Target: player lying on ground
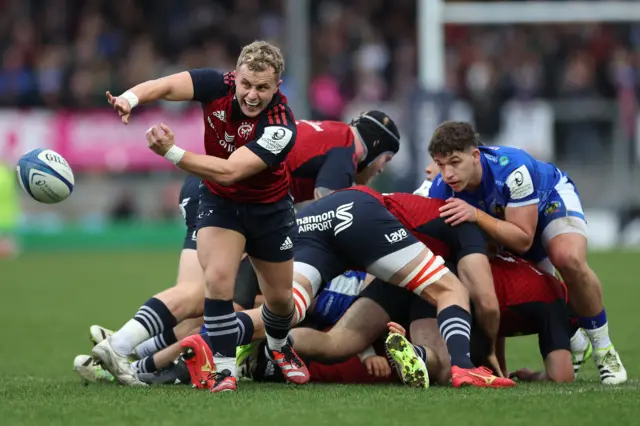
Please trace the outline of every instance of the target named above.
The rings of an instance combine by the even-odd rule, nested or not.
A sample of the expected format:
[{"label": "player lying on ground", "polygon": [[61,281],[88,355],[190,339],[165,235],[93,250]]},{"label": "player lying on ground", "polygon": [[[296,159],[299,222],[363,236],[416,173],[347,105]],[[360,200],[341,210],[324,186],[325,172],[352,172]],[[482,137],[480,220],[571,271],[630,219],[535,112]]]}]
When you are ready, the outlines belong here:
[{"label": "player lying on ground", "polygon": [[[348,271],[331,281],[314,300],[309,309],[309,315],[304,323],[307,327],[311,324],[322,329],[332,326],[344,313],[366,285],[364,272]],[[179,349],[174,346],[158,352],[153,357],[160,368],[156,373],[137,373],[138,380],[148,384],[156,384],[191,383],[189,372],[186,366],[179,356]],[[91,363],[91,357],[87,355],[78,355],[75,361],[74,368],[85,382],[113,382],[113,376],[95,363]],[[238,346],[238,370],[240,376],[245,376],[250,371],[256,371],[255,367],[248,368],[257,361],[256,352],[258,345]],[[362,361],[364,368],[368,369],[373,376],[388,376],[391,372],[386,361],[372,353],[367,352],[362,354]],[[310,367],[311,380],[328,380],[335,375],[332,369],[322,366],[318,363],[313,363]],[[97,337],[98,342],[104,340],[104,336],[111,335],[111,331],[101,328],[102,334]],[[261,355],[267,358],[264,349],[264,338],[262,338]],[[356,376],[357,381],[371,382],[370,378],[364,378]],[[354,367],[355,363],[348,363],[347,366]],[[382,372],[386,363],[386,372]],[[262,364],[267,362],[261,359]],[[280,373],[279,378],[283,378]]]},{"label": "player lying on ground", "polygon": [[[212,392],[237,390],[235,352],[239,328],[232,300],[237,271],[244,253],[249,256],[257,272],[265,302],[261,309],[270,351],[291,382],[300,384],[308,382],[308,371],[287,342],[293,311],[292,289],[293,255],[291,240],[295,218],[292,201],[288,194],[289,176],[284,161],[296,140],[296,125],[286,99],[279,90],[284,61],[278,48],[265,42],[256,42],[244,47],[239,57],[235,72],[223,74],[211,69],[191,70],[137,85],[115,99],[107,92],[108,99],[126,123],[136,104],[161,100],[180,101],[193,100],[202,103],[205,127],[205,155],[187,152],[175,145],[174,137],[169,127],[163,124],[149,129],[147,139],[150,149],[166,158],[178,167],[205,180],[199,195],[197,250],[206,281],[204,311],[208,347],[216,347],[215,364],[217,368],[208,378],[208,386]],[[92,353],[122,383],[137,384],[137,380],[125,354],[114,349],[109,338],[94,347]],[[145,341],[154,333],[151,323],[144,325],[134,319],[120,330]],[[177,321],[169,310],[158,307],[156,320],[166,329]]]},{"label": "player lying on ground", "polygon": [[556,267],[566,283],[570,293],[572,306],[580,316],[580,326],[585,330],[595,349],[594,356],[602,384],[618,384],[626,381],[627,373],[609,337],[606,313],[603,304],[601,283],[586,261],[587,227],[577,189],[568,176],[552,164],[539,161],[522,150],[509,147],[495,147],[480,146],[478,135],[468,122],[446,122],[436,129],[430,142],[429,151],[440,171],[429,192],[429,196],[446,200],[446,205],[441,210],[442,217],[455,226],[465,222],[476,222],[493,239],[507,248],[539,264],[551,273]]}]

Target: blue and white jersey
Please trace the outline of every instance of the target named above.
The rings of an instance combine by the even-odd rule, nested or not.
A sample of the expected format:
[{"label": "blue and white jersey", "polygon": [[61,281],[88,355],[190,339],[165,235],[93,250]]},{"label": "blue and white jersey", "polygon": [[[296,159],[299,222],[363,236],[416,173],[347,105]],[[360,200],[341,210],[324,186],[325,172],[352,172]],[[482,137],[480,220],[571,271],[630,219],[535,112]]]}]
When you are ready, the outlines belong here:
[{"label": "blue and white jersey", "polygon": [[312,315],[319,325],[323,327],[333,326],[343,316],[346,311],[357,298],[364,287],[364,281],[366,276],[366,272],[350,270],[331,280],[317,296],[315,302],[315,306]]},{"label": "blue and white jersey", "polygon": [[555,192],[557,184],[566,177],[555,165],[537,160],[521,149],[499,146],[482,146],[478,148],[481,154],[480,158],[482,167],[482,181],[480,187],[474,191],[463,191],[456,194],[443,180],[441,174],[436,177],[429,191],[429,196],[434,198],[447,199],[453,197],[459,198],[495,217],[504,219],[504,208],[509,207],[519,207],[538,203],[538,212],[543,213],[548,202]]}]

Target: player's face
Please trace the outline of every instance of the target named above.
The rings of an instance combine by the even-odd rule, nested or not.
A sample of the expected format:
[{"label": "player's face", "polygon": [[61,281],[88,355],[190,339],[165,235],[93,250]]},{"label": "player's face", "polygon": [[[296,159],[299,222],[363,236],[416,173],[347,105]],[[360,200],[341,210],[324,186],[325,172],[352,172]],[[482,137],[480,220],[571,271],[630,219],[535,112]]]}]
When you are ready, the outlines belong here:
[{"label": "player's face", "polygon": [[236,95],[243,114],[249,117],[255,117],[265,110],[268,105],[277,91],[280,83],[272,67],[260,72],[250,70],[247,65],[243,65],[236,70]]},{"label": "player's face", "polygon": [[394,154],[389,152],[383,154],[376,158],[372,163],[359,173],[355,177],[355,183],[361,185],[368,185],[373,178],[377,175],[383,172],[385,167],[387,163],[391,161],[394,155]]},{"label": "player's face", "polygon": [[479,150],[475,149],[469,152],[455,152],[447,156],[437,155],[433,157],[434,161],[442,176],[445,183],[451,187],[456,192],[460,192],[466,189],[473,190],[479,181],[478,176],[478,169],[480,166],[480,154]]}]

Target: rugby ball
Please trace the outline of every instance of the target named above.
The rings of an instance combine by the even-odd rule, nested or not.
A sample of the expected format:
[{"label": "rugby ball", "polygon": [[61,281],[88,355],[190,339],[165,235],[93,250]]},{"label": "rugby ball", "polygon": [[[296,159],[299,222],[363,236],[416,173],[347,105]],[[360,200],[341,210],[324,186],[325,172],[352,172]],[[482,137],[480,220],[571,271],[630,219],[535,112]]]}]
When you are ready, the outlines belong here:
[{"label": "rugby ball", "polygon": [[50,149],[38,148],[27,152],[20,158],[16,167],[17,175],[21,186],[26,193],[34,199],[42,203],[51,204],[58,203],[64,200],[70,196],[74,187],[74,175],[67,161],[58,153]]}]

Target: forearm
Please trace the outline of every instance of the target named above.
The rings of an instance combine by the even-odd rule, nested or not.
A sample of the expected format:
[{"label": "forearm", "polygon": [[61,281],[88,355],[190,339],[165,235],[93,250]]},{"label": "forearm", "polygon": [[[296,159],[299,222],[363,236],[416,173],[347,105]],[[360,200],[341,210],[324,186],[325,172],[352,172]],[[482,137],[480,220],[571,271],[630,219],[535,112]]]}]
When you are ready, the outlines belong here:
[{"label": "forearm", "polygon": [[498,300],[495,291],[493,278],[488,260],[486,256],[482,254],[475,253],[467,255],[460,259],[457,266],[459,278],[469,291],[470,298],[475,310],[475,316],[486,337],[490,339],[492,351],[495,347],[500,325],[500,309]]},{"label": "forearm", "polygon": [[177,167],[191,174],[199,177],[205,180],[213,181],[222,185],[227,186],[233,184],[235,180],[233,171],[230,167],[228,160],[206,155],[197,154],[190,152],[185,152],[178,164]]},{"label": "forearm", "polygon": [[526,232],[516,225],[507,221],[498,219],[478,209],[477,212],[477,222],[481,229],[487,233],[489,237],[495,240],[500,244],[518,253],[524,253],[531,247],[533,240]]},{"label": "forearm", "polygon": [[153,80],[148,80],[133,87],[127,91],[133,93],[137,98],[139,104],[153,102],[158,100],[181,101],[193,100],[193,84],[190,76],[188,72],[184,72]]},{"label": "forearm", "polygon": [[503,373],[506,375],[508,371],[506,361],[506,339],[503,337],[498,337],[496,344],[496,356],[498,360],[499,365]]}]

